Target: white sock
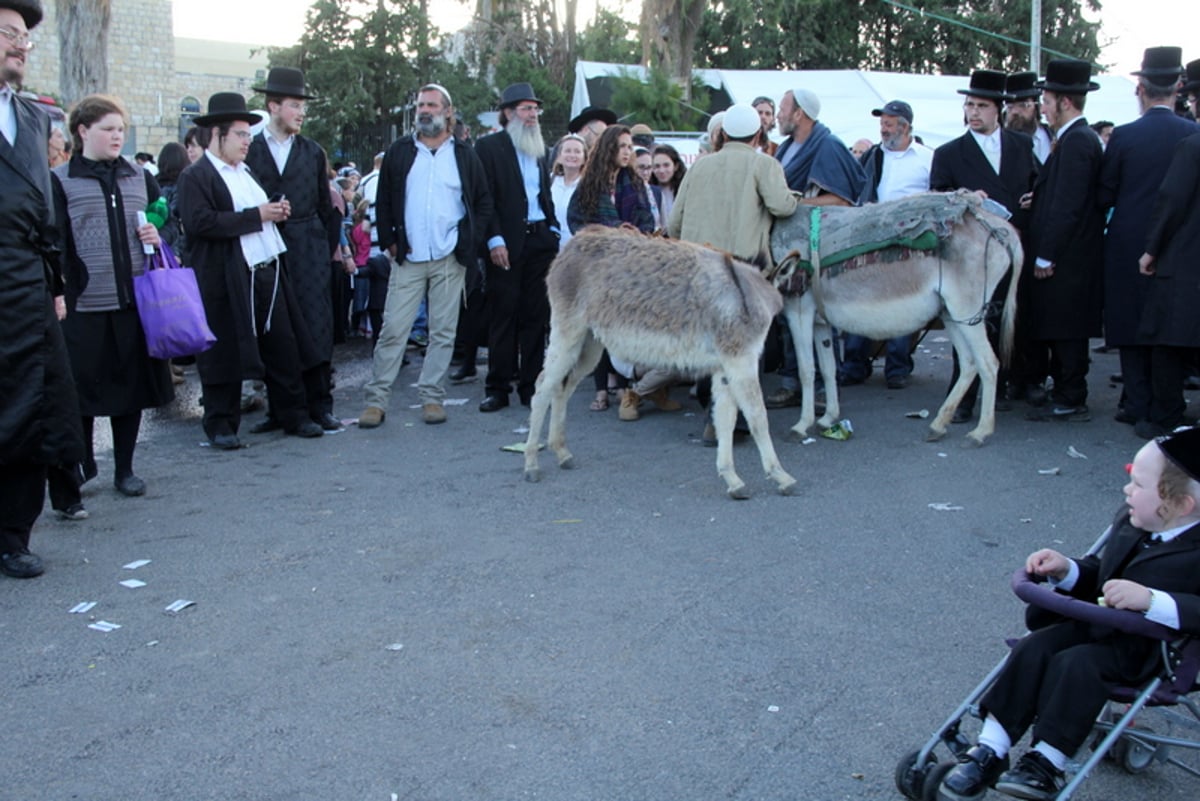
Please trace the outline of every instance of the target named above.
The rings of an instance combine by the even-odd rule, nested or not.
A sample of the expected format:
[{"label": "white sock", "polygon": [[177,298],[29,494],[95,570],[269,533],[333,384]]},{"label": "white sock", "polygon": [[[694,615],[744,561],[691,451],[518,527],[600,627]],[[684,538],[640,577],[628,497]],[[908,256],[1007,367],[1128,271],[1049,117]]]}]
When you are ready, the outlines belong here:
[{"label": "white sock", "polygon": [[1045,757],[1049,761],[1060,771],[1065,770],[1067,760],[1067,756],[1058,749],[1044,741],[1039,741],[1034,749]]},{"label": "white sock", "polygon": [[989,715],[984,721],[982,730],[978,740],[979,744],[989,746],[999,758],[1006,756],[1011,746],[1011,739],[1002,725],[993,717],[993,716]]}]

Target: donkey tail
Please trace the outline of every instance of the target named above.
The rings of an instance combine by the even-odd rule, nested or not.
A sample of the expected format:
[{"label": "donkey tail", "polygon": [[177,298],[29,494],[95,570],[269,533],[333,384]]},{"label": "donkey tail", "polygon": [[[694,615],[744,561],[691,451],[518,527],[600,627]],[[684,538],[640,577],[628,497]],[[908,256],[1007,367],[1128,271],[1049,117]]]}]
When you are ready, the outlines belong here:
[{"label": "donkey tail", "polygon": [[[1002,365],[1009,365],[1012,359],[1016,324],[1018,286],[1024,262],[1024,253],[1019,236],[1011,235],[1007,238],[1006,249],[1010,256],[1012,270],[1009,285],[1002,312],[1000,339],[1000,357]],[[1009,227],[1010,234],[1015,234],[1016,230]]]}]

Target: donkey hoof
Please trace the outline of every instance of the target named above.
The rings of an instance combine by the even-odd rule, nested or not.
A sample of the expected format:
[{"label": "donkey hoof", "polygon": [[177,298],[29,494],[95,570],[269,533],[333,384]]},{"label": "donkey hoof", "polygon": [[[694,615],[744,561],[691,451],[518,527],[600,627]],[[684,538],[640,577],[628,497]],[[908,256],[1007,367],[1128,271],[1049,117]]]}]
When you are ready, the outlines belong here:
[{"label": "donkey hoof", "polygon": [[795,443],[802,443],[804,439],[806,439],[808,434],[807,429],[803,430],[799,430],[794,428],[788,430],[786,437],[787,441]]},{"label": "donkey hoof", "polygon": [[779,494],[785,496],[791,496],[796,495],[798,483],[794,479],[787,483],[783,483],[779,485]]},{"label": "donkey hoof", "polygon": [[751,498],[751,493],[743,483],[742,485],[735,487],[728,487],[728,493],[729,497],[736,500],[746,500]]},{"label": "donkey hoof", "polygon": [[945,430],[939,430],[931,428],[927,434],[926,439],[927,442],[938,442],[945,436],[946,432]]},{"label": "donkey hoof", "polygon": [[573,455],[568,455],[559,461],[559,467],[565,470],[574,469],[576,466]]},{"label": "donkey hoof", "polygon": [[539,483],[541,477],[539,469],[528,469],[524,471],[524,480],[530,483]]},{"label": "donkey hoof", "polygon": [[987,437],[985,436],[978,436],[970,432],[962,441],[961,446],[965,449],[973,449],[981,447],[985,444]]}]

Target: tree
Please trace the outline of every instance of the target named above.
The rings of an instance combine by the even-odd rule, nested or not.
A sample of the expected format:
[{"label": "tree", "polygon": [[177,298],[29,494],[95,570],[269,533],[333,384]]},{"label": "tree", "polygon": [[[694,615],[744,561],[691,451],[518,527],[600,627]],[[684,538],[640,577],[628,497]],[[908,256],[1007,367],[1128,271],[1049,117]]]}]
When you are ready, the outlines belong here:
[{"label": "tree", "polygon": [[626,71],[614,80],[614,90],[610,105],[629,123],[644,123],[656,130],[682,131],[702,128],[706,123],[706,114],[701,110],[708,106],[708,89],[698,82],[693,82],[690,93],[691,102],[685,101],[683,87],[662,69],[648,68],[644,79],[636,73]]},{"label": "tree", "polygon": [[636,39],[637,25],[610,11],[600,8],[593,20],[578,37],[576,51],[578,60],[628,64],[640,63],[642,46]]},{"label": "tree", "polygon": [[59,85],[65,104],[72,104],[89,94],[106,91],[108,86],[108,60],[107,47],[111,16],[111,0],[56,0],[60,52]]},{"label": "tree", "polygon": [[[883,0],[717,0],[704,18],[697,46],[698,59],[703,66],[746,69],[866,69],[920,73],[965,74],[980,68],[1014,71],[1028,68],[1028,46],[981,33],[992,32],[1020,40],[1028,40],[1032,0],[906,0],[901,5]],[[1085,20],[1083,10],[1100,11],[1100,0],[1043,0],[1042,38],[1045,61],[1055,56],[1049,50],[1092,61],[1099,56],[1098,23]]]},{"label": "tree", "polygon": [[691,80],[696,46],[702,20],[711,0],[643,0],[641,23],[643,50],[642,60],[643,66],[661,68],[684,89],[684,100],[690,99]]}]

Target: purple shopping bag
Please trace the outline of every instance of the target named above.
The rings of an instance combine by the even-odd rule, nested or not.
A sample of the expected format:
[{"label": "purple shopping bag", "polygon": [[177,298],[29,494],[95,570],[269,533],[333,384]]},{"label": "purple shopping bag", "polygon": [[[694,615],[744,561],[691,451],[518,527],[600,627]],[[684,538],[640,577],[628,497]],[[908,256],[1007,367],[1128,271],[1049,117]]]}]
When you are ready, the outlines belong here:
[{"label": "purple shopping bag", "polygon": [[217,340],[207,323],[206,315],[195,275],[192,269],[180,265],[175,255],[166,243],[162,242],[155,253],[146,255],[144,274],[134,278],[134,288],[137,307],[144,331],[150,357],[164,359],[194,355],[208,349]]}]

